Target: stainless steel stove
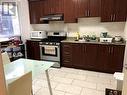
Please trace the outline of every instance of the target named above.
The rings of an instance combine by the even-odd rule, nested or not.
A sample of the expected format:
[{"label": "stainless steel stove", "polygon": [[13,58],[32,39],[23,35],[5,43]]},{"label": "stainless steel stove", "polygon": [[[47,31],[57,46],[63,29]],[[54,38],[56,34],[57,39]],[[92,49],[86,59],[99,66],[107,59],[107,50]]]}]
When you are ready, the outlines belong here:
[{"label": "stainless steel stove", "polygon": [[51,61],[55,62],[54,66],[52,67],[60,67],[61,66],[60,63],[60,42],[66,38],[66,32],[48,32],[47,35],[48,38],[42,40],[42,42],[40,42],[40,53],[41,51],[40,55],[41,53],[40,57],[41,55],[41,60]]}]

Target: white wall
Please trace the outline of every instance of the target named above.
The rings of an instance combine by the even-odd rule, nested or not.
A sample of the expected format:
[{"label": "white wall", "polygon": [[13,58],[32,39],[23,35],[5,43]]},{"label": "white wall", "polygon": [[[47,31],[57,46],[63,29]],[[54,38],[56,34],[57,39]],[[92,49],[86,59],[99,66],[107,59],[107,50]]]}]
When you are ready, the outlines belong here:
[{"label": "white wall", "polygon": [[32,28],[31,27],[29,19],[29,13],[28,4],[28,0],[17,0],[19,1],[18,4],[19,15],[21,30],[21,36],[23,41],[25,42],[25,39],[28,39],[30,36],[30,32]]},{"label": "white wall", "polygon": [[[125,49],[124,64],[127,64],[127,44],[126,44],[126,49]],[[125,31],[124,31],[124,37],[126,41],[127,41],[127,21],[126,20]],[[126,43],[127,43],[127,42]]]},{"label": "white wall", "polygon": [[124,37],[127,41],[127,20],[126,22],[124,34]]},{"label": "white wall", "polygon": [[[124,70],[124,81],[123,81],[123,91],[122,91],[122,95],[127,95],[127,69]],[[127,64],[127,44],[126,44],[126,49],[125,49],[124,64]],[[124,36],[126,40],[127,41],[127,21],[126,20],[125,31],[124,31]],[[127,43],[127,42],[126,43]]]}]

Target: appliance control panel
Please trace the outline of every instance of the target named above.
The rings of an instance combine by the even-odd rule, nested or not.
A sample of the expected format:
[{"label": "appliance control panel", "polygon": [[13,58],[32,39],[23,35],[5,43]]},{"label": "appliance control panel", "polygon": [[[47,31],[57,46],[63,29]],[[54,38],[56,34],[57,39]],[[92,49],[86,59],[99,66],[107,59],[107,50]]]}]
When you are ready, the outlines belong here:
[{"label": "appliance control panel", "polygon": [[106,42],[111,43],[113,39],[114,38],[100,38],[100,42]]},{"label": "appliance control panel", "polygon": [[56,46],[60,45],[60,43],[52,42],[40,42],[40,45],[58,45]]}]

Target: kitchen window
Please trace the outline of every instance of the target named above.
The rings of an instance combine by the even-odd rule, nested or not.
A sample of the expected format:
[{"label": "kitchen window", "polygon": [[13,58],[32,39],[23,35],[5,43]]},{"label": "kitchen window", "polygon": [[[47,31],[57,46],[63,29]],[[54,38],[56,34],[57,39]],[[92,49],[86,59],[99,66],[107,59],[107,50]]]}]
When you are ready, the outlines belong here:
[{"label": "kitchen window", "polygon": [[18,12],[18,8],[16,2],[1,2],[0,0],[0,38],[3,37],[1,38],[5,37],[20,36],[20,28],[19,21]]}]

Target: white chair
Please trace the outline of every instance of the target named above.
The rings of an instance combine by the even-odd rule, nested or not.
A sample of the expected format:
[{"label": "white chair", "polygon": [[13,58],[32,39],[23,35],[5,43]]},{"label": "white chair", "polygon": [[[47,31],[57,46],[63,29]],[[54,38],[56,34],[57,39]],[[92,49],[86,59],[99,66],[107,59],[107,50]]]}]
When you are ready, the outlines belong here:
[{"label": "white chair", "polygon": [[32,95],[31,90],[32,92],[32,72],[30,72],[28,73],[23,76],[19,78],[15,81],[9,84],[8,85],[8,95]]},{"label": "white chair", "polygon": [[7,64],[10,63],[10,60],[7,52],[3,52],[2,55],[3,64]]}]

